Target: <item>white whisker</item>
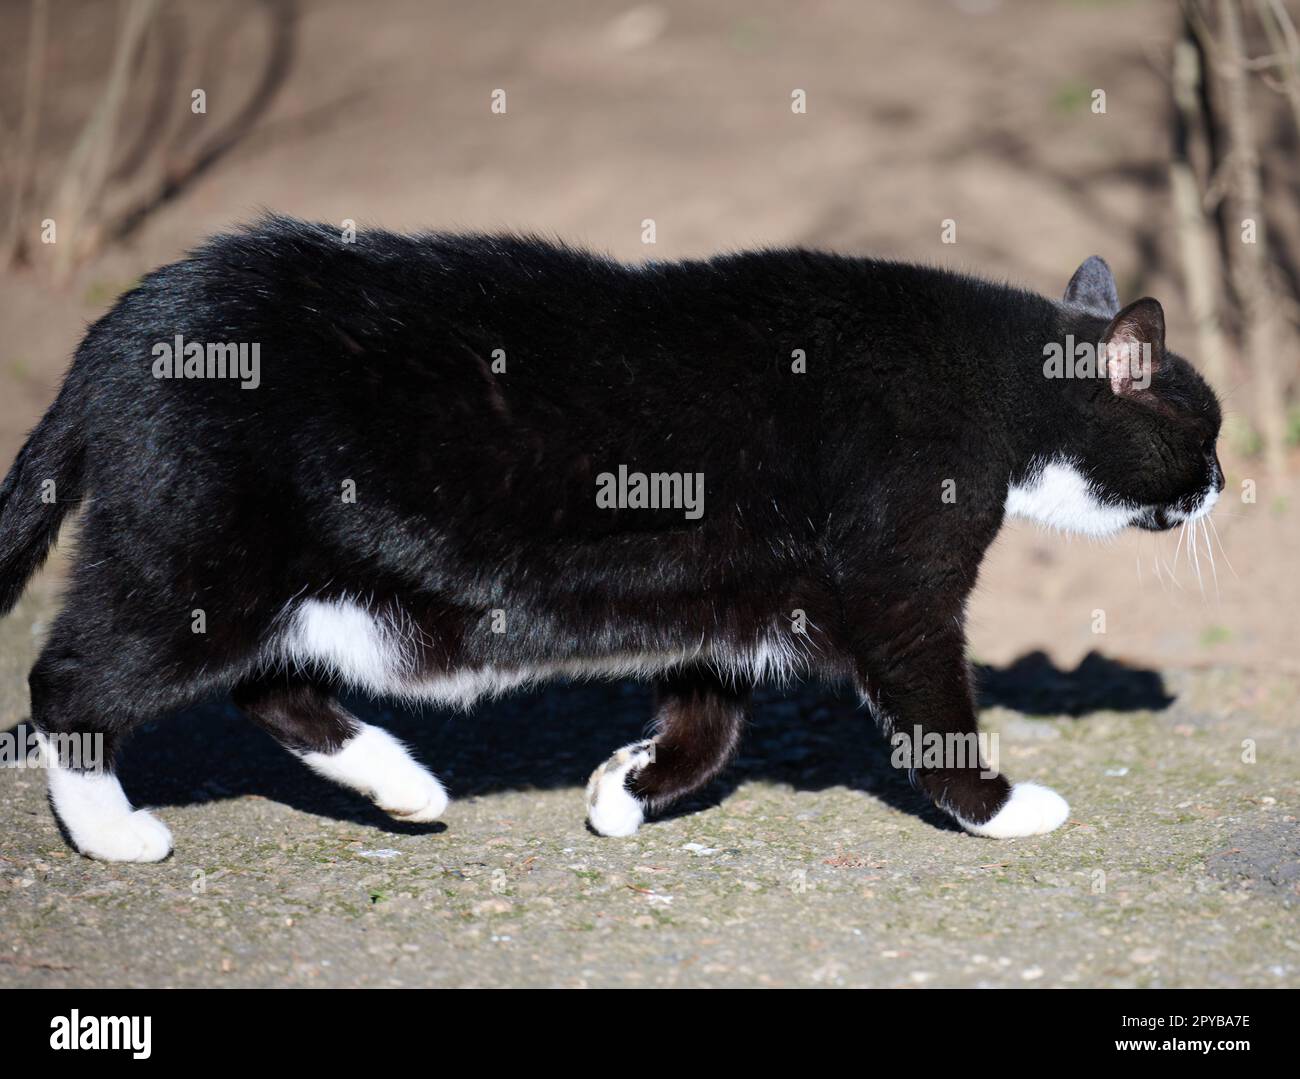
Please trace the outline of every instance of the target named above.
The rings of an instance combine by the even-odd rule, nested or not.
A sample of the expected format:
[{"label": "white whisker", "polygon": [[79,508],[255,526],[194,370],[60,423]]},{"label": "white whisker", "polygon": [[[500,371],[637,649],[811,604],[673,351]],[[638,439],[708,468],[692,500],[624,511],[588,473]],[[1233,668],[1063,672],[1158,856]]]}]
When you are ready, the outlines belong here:
[{"label": "white whisker", "polygon": [[1169,573],[1170,579],[1176,588],[1180,591],[1185,591],[1185,590],[1177,578],[1172,568],[1165,562],[1165,568]]},{"label": "white whisker", "polygon": [[1200,519],[1200,526],[1205,538],[1205,544],[1211,568],[1215,592],[1216,604],[1220,601],[1219,582],[1218,584],[1217,571],[1206,517]]},{"label": "white whisker", "polygon": [[1192,561],[1201,595],[1204,600],[1205,597],[1204,582],[1200,565],[1198,547],[1196,539],[1197,532],[1190,518],[1185,524],[1185,528],[1191,526],[1188,533],[1189,556]]},{"label": "white whisker", "polygon": [[1164,580],[1161,570],[1158,555],[1158,551],[1153,551],[1152,560],[1153,567],[1157,580],[1161,587],[1162,591],[1167,591],[1167,587]]},{"label": "white whisker", "polygon": [[1186,522],[1184,522],[1182,527],[1179,532],[1179,536],[1173,558],[1173,565],[1170,572],[1176,571],[1181,550],[1186,533]]},{"label": "white whisker", "polygon": [[1212,517],[1207,518],[1214,537],[1220,547],[1221,554],[1234,578],[1239,580],[1239,577],[1229,559]]}]

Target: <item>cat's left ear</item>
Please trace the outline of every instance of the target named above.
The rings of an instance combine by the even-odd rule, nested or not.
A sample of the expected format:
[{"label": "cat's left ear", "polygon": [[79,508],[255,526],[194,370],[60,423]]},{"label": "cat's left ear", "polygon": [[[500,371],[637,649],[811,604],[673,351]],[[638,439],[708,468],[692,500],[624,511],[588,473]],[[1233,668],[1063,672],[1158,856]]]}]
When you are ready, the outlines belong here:
[{"label": "cat's left ear", "polygon": [[1098,256],[1091,256],[1080,265],[1071,278],[1064,295],[1065,302],[1080,306],[1098,315],[1109,318],[1114,317],[1120,309],[1117,287],[1112,273],[1106,262]]},{"label": "cat's left ear", "polygon": [[1146,296],[1127,306],[1113,318],[1103,338],[1108,374],[1113,392],[1120,395],[1146,389],[1164,361],[1165,353],[1165,318],[1160,302]]}]

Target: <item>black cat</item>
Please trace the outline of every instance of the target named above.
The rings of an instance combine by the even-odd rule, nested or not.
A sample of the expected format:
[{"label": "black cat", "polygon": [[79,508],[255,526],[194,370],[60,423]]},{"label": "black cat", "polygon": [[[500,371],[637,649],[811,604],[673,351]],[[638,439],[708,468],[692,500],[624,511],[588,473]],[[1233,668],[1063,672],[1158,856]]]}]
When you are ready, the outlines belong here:
[{"label": "black cat", "polygon": [[[944,757],[908,757],[915,785],[973,833],[1002,837],[1048,832],[1067,819],[1067,803],[1045,787],[1008,781],[949,750],[977,730],[963,637],[964,608],[985,552],[1008,512],[1098,535],[1132,525],[1157,530],[1208,512],[1223,484],[1214,448],[1221,418],[1214,394],[1186,361],[1165,350],[1162,308],[1150,298],[1119,309],[1111,272],[1095,257],[1078,269],[1062,302],[937,269],[789,249],[635,266],[529,238],[362,233],[349,243],[328,227],[272,216],[151,274],[88,331],[61,390],[0,488],[0,611],[8,611],[45,556],[67,511],[83,507],[80,543],[66,604],[30,677],[33,722],[42,737],[55,811],[82,852],[109,860],[159,860],[171,850],[170,832],[147,811],[133,811],[110,768],[115,742],[135,725],[227,688],[241,708],[316,771],[365,793],[397,818],[428,822],[446,808],[444,788],[389,735],[350,716],[335,699],[342,684],[386,695],[459,703],[552,676],[653,676],[660,692],[655,737],[620,750],[591,777],[588,818],[598,832],[618,836],[715,776],[735,750],[753,683],[802,675],[851,679],[887,733],[948,741]],[[107,767],[88,768],[75,751],[101,735]]]}]

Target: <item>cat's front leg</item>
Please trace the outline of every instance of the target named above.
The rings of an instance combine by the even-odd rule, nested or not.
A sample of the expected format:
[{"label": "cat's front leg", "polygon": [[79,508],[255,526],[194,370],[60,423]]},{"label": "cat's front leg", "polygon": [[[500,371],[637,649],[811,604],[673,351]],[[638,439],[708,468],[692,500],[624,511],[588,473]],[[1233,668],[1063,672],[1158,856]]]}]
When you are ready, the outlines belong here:
[{"label": "cat's front leg", "polygon": [[723,769],[735,751],[748,707],[750,687],[724,675],[704,663],[672,671],[658,680],[654,737],[623,747],[593,773],[587,788],[588,819],[594,831],[606,836],[629,836],[637,830],[648,812],[657,812],[703,786]]},{"label": "cat's front leg", "polygon": [[1011,783],[992,767],[998,756],[980,735],[962,633],[935,622],[927,633],[910,635],[903,646],[894,642],[880,649],[868,649],[858,661],[860,690],[891,742],[891,760],[899,767],[908,768],[913,784],[970,833],[993,838],[1007,838],[1049,833],[1067,820],[1070,808],[1063,798],[1048,788],[1032,782]]}]

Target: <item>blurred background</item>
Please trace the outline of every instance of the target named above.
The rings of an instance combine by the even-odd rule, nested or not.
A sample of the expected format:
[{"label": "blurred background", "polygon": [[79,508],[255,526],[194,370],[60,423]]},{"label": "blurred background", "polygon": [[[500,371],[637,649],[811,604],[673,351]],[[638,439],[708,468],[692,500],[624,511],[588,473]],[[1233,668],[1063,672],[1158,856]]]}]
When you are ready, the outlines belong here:
[{"label": "blurred background", "polygon": [[[6,467],[54,393],[80,335],[143,273],[265,207],[309,218],[401,228],[518,229],[560,236],[632,260],[689,256],[756,245],[807,245],[949,265],[1058,295],[1078,263],[1094,252],[1112,263],[1125,301],[1151,293],[1166,305],[1170,345],[1199,364],[1225,400],[1227,493],[1196,551],[1175,535],[1129,535],[1103,546],[1009,525],[987,565],[972,611],[972,654],[988,664],[1033,663],[1068,672],[1091,652],[1143,668],[1229,664],[1294,672],[1300,591],[1296,570],[1297,300],[1300,277],[1300,41],[1295,0],[923,0],[919,2],[545,3],[306,0],[8,0],[0,5],[0,282],[0,457]],[[0,679],[18,695],[65,563],[58,557],[0,632]],[[644,220],[655,221],[655,245],[643,243]]]}]

